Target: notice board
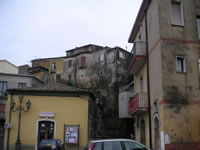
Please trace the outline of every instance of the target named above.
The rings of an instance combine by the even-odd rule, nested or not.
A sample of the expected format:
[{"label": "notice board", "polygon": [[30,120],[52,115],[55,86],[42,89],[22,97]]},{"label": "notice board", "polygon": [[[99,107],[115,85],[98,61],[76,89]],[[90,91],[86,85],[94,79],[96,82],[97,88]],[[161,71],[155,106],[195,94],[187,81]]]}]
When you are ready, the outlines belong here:
[{"label": "notice board", "polygon": [[65,139],[65,144],[78,144],[79,146],[79,125],[64,125],[64,129]]}]

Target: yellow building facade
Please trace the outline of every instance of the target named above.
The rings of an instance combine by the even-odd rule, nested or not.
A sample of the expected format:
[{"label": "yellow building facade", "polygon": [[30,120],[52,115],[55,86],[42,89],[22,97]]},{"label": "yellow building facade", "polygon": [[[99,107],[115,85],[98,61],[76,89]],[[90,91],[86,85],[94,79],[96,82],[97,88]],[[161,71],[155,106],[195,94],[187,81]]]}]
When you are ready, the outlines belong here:
[{"label": "yellow building facade", "polygon": [[[4,143],[4,149],[7,149],[8,145],[10,150],[15,149],[15,146],[18,134],[19,109],[16,109],[20,106],[19,99],[19,95],[23,95],[23,99],[22,106],[26,111],[26,103],[28,100],[32,103],[30,109],[26,112],[23,111],[21,114],[20,131],[20,140],[22,149],[37,150],[39,144],[42,139],[60,139],[65,145],[68,149],[81,148],[87,144],[88,140],[88,102],[90,98],[89,93],[85,90],[78,89],[66,86],[57,85],[45,85],[39,88],[31,88],[10,90],[8,100],[8,110],[11,110],[11,114],[7,113],[6,123],[11,124],[11,128],[6,128]],[[64,125],[69,126],[79,126],[78,132],[74,135],[77,141],[77,144],[68,144],[67,137]],[[11,107],[11,102],[12,98],[15,103],[15,107],[12,109]]]},{"label": "yellow building facade", "polygon": [[63,57],[54,57],[56,58],[52,58],[38,59],[32,60],[32,68],[28,71],[33,74],[33,75],[41,80],[45,81],[49,80],[53,80],[55,81],[60,79],[61,77],[62,72],[63,74],[63,63],[64,65]]}]

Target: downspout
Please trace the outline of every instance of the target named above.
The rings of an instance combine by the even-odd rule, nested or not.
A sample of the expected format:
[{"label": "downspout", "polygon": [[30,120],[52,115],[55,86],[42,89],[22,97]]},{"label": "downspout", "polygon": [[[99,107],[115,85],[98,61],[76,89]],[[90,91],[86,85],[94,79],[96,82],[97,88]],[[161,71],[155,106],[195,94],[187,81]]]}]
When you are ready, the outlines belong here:
[{"label": "downspout", "polygon": [[147,9],[148,9],[147,7],[144,11],[145,22],[145,26],[146,40],[146,49],[147,65],[147,89],[148,93],[147,91],[148,97],[148,109],[149,125],[149,142],[151,150],[152,148],[152,128],[151,121],[152,123],[151,118],[151,106],[150,91],[150,81],[149,77],[150,79],[149,74],[150,74],[149,71],[150,70],[149,67],[149,54],[148,50],[149,52],[148,45],[148,33],[147,18]]}]

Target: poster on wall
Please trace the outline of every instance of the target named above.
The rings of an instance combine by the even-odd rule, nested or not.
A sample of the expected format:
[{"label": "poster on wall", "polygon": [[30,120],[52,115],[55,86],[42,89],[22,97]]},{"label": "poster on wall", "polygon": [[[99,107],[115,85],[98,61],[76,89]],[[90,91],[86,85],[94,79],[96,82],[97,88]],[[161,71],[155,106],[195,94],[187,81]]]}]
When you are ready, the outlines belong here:
[{"label": "poster on wall", "polygon": [[65,131],[64,130],[65,134],[65,143],[68,144],[79,144],[79,125],[65,125],[64,129]]}]

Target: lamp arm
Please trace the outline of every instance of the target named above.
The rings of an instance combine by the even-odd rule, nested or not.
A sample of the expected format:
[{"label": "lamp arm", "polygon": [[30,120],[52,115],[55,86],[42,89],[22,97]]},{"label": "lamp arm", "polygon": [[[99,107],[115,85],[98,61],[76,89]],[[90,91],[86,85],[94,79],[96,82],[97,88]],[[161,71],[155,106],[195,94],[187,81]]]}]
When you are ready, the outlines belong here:
[{"label": "lamp arm", "polygon": [[12,112],[17,112],[15,111],[19,110],[19,105],[17,108],[12,110]]}]

